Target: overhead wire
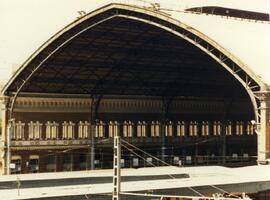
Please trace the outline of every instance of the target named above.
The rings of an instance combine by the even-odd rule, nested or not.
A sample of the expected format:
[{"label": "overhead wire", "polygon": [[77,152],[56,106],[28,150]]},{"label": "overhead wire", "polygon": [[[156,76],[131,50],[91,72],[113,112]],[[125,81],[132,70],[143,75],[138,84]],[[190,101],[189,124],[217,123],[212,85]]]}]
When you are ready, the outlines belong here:
[{"label": "overhead wire", "polygon": [[[160,161],[168,166],[173,166],[169,164],[164,161],[163,161],[156,157],[144,151],[133,145],[122,139],[120,140],[122,141],[138,150],[151,157],[159,161]],[[193,188],[192,187],[188,187],[188,189],[189,189],[200,196],[204,197],[205,196]],[[134,154],[138,156],[138,154],[136,153],[131,149],[127,147],[126,146],[126,145],[121,144],[121,146],[123,146],[134,153]],[[173,179],[177,179],[172,175],[170,174],[166,174]],[[148,161],[146,159],[141,156],[138,157],[140,157],[144,160]],[[157,167],[157,166],[150,162],[152,166]]]},{"label": "overhead wire", "polygon": [[[148,156],[149,156],[159,161],[168,166],[173,166],[168,163],[148,153],[132,144],[131,144],[123,139],[121,139],[121,141],[128,145],[145,154]],[[223,189],[213,185],[207,185],[218,190],[224,193],[228,194],[233,197],[237,197],[238,199],[238,196],[231,194]],[[205,196],[203,195],[199,192],[193,188],[191,187],[187,187],[191,190],[197,194],[201,195],[199,196]],[[175,179],[174,175],[168,174],[171,178]],[[129,148],[128,149],[131,151],[135,154],[133,150]],[[146,159],[141,156],[138,157],[140,157],[144,160]],[[122,144],[121,145],[127,148],[126,146]],[[139,155],[137,154],[136,154],[137,156]],[[154,166],[153,163],[152,165]]]}]

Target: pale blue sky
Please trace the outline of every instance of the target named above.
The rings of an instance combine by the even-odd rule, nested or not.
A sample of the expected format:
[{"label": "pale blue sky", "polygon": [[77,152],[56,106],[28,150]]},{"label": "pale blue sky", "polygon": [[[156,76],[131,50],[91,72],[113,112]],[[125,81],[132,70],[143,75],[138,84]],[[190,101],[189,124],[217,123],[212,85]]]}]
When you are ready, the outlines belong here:
[{"label": "pale blue sky", "polygon": [[[11,74],[11,68],[13,64],[20,65],[41,45],[55,33],[74,20],[79,16],[77,11],[82,10],[88,11],[92,9],[102,2],[107,2],[109,1],[81,0],[4,0],[0,0],[0,82],[9,78]],[[187,0],[159,0],[156,2],[161,2],[161,6],[165,2],[175,8],[183,8],[195,5],[228,5],[228,7],[233,7],[256,10],[266,12],[269,10],[269,0]],[[132,1],[126,0],[122,2],[132,2]]]}]

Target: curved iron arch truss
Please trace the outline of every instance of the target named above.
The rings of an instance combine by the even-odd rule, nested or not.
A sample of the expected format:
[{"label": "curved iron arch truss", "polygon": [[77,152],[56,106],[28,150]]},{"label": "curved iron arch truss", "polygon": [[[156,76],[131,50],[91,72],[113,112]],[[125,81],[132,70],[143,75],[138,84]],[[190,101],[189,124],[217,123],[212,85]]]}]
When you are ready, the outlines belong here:
[{"label": "curved iron arch truss", "polygon": [[[159,28],[169,33],[179,37],[201,50],[226,69],[245,89],[251,100],[256,118],[259,122],[259,101],[257,101],[255,93],[266,88],[265,84],[255,75],[240,61],[236,57],[206,36],[193,28],[178,21],[163,13],[123,4],[110,4],[85,16],[69,25],[54,36],[31,56],[22,66],[4,89],[4,94],[13,93],[14,95],[10,104],[11,116],[16,99],[23,90],[28,85],[30,80],[45,66],[46,68],[46,63],[58,53],[73,40],[87,31],[110,20],[117,19],[115,18],[127,19],[151,25]],[[95,87],[90,90],[81,89],[81,93],[86,93],[90,94],[94,92],[103,84],[104,76],[95,83]],[[68,78],[63,76],[63,79],[67,78],[67,81],[77,81],[72,75]],[[78,56],[78,54],[69,54],[69,61]],[[114,67],[105,73],[108,77],[115,69]],[[155,89],[150,88],[149,95],[156,95],[155,93],[151,94]],[[110,84],[117,84],[117,79],[114,79]],[[143,84],[143,80],[137,77],[137,81]],[[60,72],[55,68],[54,74],[60,74]],[[121,69],[118,68],[118,74],[121,75]],[[93,73],[92,76],[98,77],[98,74]],[[119,66],[122,61],[116,61]],[[97,48],[96,51],[103,50]],[[73,74],[77,74],[75,70]],[[108,59],[113,59],[113,55],[112,57]]]}]

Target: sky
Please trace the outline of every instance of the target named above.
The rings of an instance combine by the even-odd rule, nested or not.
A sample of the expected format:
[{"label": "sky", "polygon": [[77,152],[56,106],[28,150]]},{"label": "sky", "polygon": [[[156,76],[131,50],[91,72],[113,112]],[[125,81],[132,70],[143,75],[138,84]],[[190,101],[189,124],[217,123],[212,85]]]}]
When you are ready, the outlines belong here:
[{"label": "sky", "polygon": [[[79,15],[77,11],[83,10],[87,12],[103,4],[112,1],[104,0],[41,0],[0,0],[0,83],[7,80],[11,75],[12,66],[19,66],[40,46],[58,31],[76,19]],[[158,0],[156,1],[150,0],[147,2],[158,2],[164,7],[166,1],[166,6],[172,7],[175,9],[183,9],[188,7],[204,5],[215,5],[247,9],[264,12],[269,12],[269,0],[187,0]],[[135,0],[122,0],[122,2],[132,3]],[[147,3],[141,2],[143,5]]]}]

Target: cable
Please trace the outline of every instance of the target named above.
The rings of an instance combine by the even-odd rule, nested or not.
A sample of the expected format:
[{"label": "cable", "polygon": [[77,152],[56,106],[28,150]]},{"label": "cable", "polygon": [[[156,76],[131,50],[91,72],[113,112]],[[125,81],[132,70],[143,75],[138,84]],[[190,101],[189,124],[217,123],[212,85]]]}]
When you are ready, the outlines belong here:
[{"label": "cable", "polygon": [[[170,166],[172,166],[167,163],[159,159],[154,156],[151,155],[146,152],[144,153],[149,156],[154,158],[155,159],[159,161],[161,161],[167,165]],[[132,152],[136,155],[140,157],[144,160],[146,159],[144,158],[141,156],[140,156],[131,149],[122,144],[120,144]],[[188,187],[188,188],[200,196],[204,196],[203,197],[205,196],[199,192],[191,187]],[[132,146],[137,149],[141,151],[141,152],[145,152],[144,151],[140,149],[133,145],[132,145],[127,142],[121,139],[121,141],[123,141],[127,143],[125,144],[129,144],[131,146]],[[169,174],[166,174],[173,179],[176,179],[173,175]],[[158,167],[153,164],[153,163],[149,163],[155,167]],[[148,162],[147,159],[146,162]]]},{"label": "cable", "polygon": [[[147,155],[159,161],[160,161],[168,166],[173,166],[169,164],[164,161],[161,160],[154,156],[153,156],[150,154],[144,151],[137,147],[122,139],[120,140],[127,144],[138,150]],[[209,185],[209,186],[214,188],[225,193],[229,194],[231,196],[237,197],[237,196],[230,194],[226,191],[218,187],[213,185]],[[190,189],[194,192],[201,195],[202,197],[203,195],[191,187],[188,188]],[[136,154],[137,155],[139,155],[134,152],[134,151],[128,148],[128,150],[129,150]],[[176,178],[171,175],[168,175],[171,177],[175,179]],[[141,157],[144,161],[145,159],[140,156],[138,157]],[[123,143],[122,145],[124,146]],[[125,147],[127,148],[126,145]],[[152,165],[154,166],[153,163]]]},{"label": "cable", "polygon": [[[144,158],[135,152],[131,149],[125,145],[122,144],[120,145],[124,147],[136,155],[141,158],[148,163],[154,167],[159,167],[153,164],[153,163],[148,161]],[[175,179],[175,177],[174,176],[170,174],[165,174],[167,175],[173,179]]]},{"label": "cable", "polygon": [[138,150],[147,155],[159,161],[168,166],[173,166],[160,159],[142,150],[137,147],[122,139],[120,140],[127,144]]}]

